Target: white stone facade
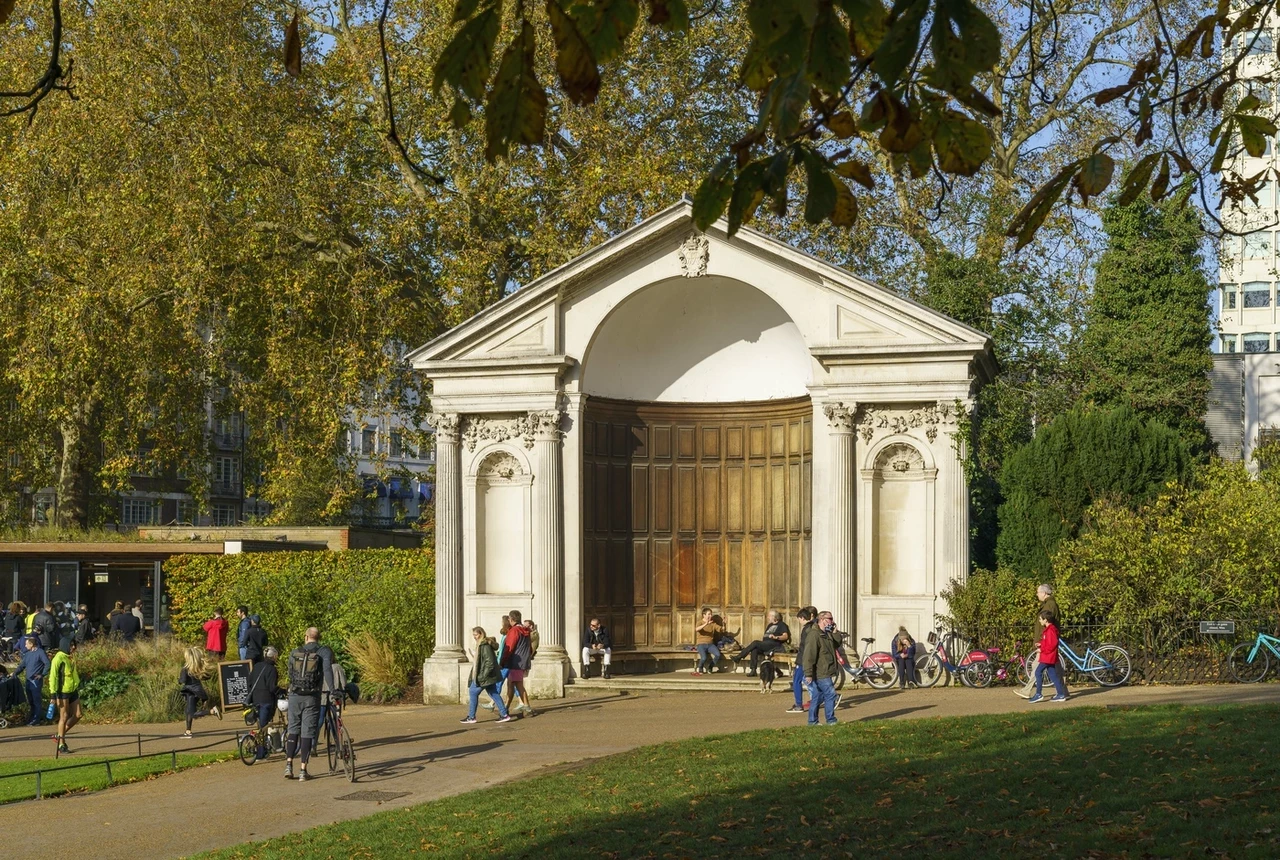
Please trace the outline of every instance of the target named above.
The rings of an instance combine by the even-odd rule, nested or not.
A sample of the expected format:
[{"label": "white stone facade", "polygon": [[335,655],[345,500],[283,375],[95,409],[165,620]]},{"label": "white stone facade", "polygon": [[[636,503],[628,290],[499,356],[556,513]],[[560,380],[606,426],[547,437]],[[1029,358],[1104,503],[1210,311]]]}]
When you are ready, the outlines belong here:
[{"label": "white stone facade", "polygon": [[540,648],[528,686],[535,696],[560,696],[575,667],[584,618],[584,428],[592,398],[713,410],[716,405],[809,398],[804,421],[811,429],[811,552],[808,602],[833,611],[844,630],[886,641],[901,623],[921,636],[942,608],[937,592],[968,570],[968,496],[955,432],[962,412],[994,370],[988,336],[749,229],[729,239],[721,222],[702,235],[693,229],[690,204],[681,202],[549,274],[410,355],[414,366],[431,385],[437,437],[437,644],[423,671],[427,701],[461,701],[468,672],[463,649],[473,625],[496,633],[501,615],[516,607],[539,624]]}]

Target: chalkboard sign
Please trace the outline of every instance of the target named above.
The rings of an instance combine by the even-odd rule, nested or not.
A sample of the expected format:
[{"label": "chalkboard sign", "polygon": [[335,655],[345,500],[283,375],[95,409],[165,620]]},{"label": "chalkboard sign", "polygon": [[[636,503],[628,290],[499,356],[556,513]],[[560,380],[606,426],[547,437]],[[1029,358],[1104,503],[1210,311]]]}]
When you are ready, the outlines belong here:
[{"label": "chalkboard sign", "polygon": [[244,706],[249,704],[249,677],[252,666],[252,660],[218,662],[218,673],[223,709],[236,706]]}]

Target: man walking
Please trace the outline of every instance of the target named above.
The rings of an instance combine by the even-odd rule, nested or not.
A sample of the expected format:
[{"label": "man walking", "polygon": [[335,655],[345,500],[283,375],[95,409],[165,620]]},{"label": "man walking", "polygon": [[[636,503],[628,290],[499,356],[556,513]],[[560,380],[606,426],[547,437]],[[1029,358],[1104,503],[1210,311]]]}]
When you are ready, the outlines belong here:
[{"label": "man walking", "polygon": [[[1060,631],[1061,625],[1061,616],[1057,601],[1053,595],[1054,591],[1052,586],[1046,582],[1037,586],[1037,598],[1040,602],[1033,624],[1039,638],[1041,612],[1049,612],[1054,628]],[[1036,666],[1030,662],[1027,666],[1028,679],[1022,688],[1016,691],[1019,696],[1025,699],[1030,699],[1034,692],[1035,686],[1034,674]],[[1063,680],[1064,686],[1066,677],[1065,667],[1060,652],[1056,663],[1058,676]]]},{"label": "man walking", "polygon": [[811,631],[806,639],[801,656],[804,677],[810,693],[810,699],[808,723],[812,726],[818,725],[819,705],[824,707],[826,725],[835,725],[836,692],[833,679],[840,668],[837,662],[836,649],[842,643],[840,634],[836,630],[832,613],[825,611],[818,615],[816,629]]},{"label": "man walking", "polygon": [[60,753],[71,753],[66,741],[67,732],[81,719],[81,704],[79,700],[80,679],[77,666],[74,659],[77,647],[73,641],[66,650],[56,653],[50,665],[51,694],[58,711],[57,748]]},{"label": "man walking", "polygon": [[242,604],[238,606],[236,612],[239,619],[237,629],[237,643],[240,660],[250,659],[247,655],[247,635],[250,625],[248,606]]},{"label": "man walking", "polygon": [[[509,615],[512,625],[506,636],[500,666],[508,670],[507,708],[509,712],[531,717],[536,715],[529,704],[529,698],[525,689],[524,678],[531,665],[533,655],[529,629],[522,623],[522,613],[518,610],[511,610]],[[518,695],[521,703],[517,708],[513,709],[511,705],[513,695]]]},{"label": "man walking", "polygon": [[596,656],[601,657],[602,667],[602,678],[610,679],[611,648],[611,641],[607,629],[598,618],[592,618],[584,635],[582,653],[582,667],[581,678],[586,679],[589,675],[591,657]]},{"label": "man walking", "polygon": [[798,641],[799,653],[792,674],[792,682],[794,701],[793,706],[786,713],[807,713],[807,708],[803,706],[804,676],[801,660],[808,638],[813,628],[816,615],[816,609],[810,606],[801,608],[797,613],[797,618],[801,626]]},{"label": "man walking", "polygon": [[288,719],[286,737],[286,762],[285,779],[294,778],[293,759],[300,754],[301,764],[297,779],[305,782],[308,778],[307,767],[312,750],[319,735],[321,696],[326,678],[331,677],[333,660],[332,650],[319,644],[320,634],[317,628],[311,627],[306,631],[304,644],[290,653],[288,660]]},{"label": "man walking", "polygon": [[30,711],[30,719],[27,725],[33,727],[39,724],[42,714],[42,687],[50,666],[49,658],[36,639],[29,636],[25,641],[25,651],[21,659],[18,670],[25,677],[25,691]]}]

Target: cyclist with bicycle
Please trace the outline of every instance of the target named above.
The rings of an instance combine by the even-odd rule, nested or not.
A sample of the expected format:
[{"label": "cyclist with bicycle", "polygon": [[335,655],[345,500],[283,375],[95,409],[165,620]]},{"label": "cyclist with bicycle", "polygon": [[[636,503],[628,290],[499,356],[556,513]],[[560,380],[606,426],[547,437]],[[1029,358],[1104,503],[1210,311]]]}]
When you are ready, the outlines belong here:
[{"label": "cyclist with bicycle", "polygon": [[320,645],[320,634],[317,628],[311,626],[306,632],[304,645],[292,651],[288,659],[288,701],[285,779],[294,779],[293,759],[300,755],[301,765],[297,780],[308,781],[307,765],[319,735],[321,715],[321,697],[326,678],[332,678],[333,653],[328,647]]},{"label": "cyclist with bicycle", "polygon": [[270,752],[266,745],[266,728],[274,715],[278,700],[282,693],[279,687],[279,675],[277,666],[278,652],[276,648],[269,646],[264,649],[262,657],[253,667],[248,680],[249,688],[249,703],[257,712],[258,735],[259,742],[254,761],[266,760]]}]

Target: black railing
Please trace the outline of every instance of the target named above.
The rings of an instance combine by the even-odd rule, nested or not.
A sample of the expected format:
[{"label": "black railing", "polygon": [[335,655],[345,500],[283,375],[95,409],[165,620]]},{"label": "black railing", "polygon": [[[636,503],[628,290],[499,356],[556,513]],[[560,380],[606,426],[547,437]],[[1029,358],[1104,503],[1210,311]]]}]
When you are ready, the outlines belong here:
[{"label": "black railing", "polygon": [[[1178,684],[1229,682],[1234,681],[1227,667],[1227,657],[1236,644],[1253,641],[1258,631],[1274,634],[1280,626],[1278,619],[1212,619],[1203,620],[1214,622],[1230,621],[1235,625],[1232,633],[1213,632],[1214,627],[1203,627],[1200,619],[1163,619],[1132,623],[1105,621],[1064,621],[1060,630],[1062,638],[1080,654],[1088,644],[1112,643],[1122,647],[1130,654],[1133,670],[1129,683]],[[1019,654],[1025,657],[1039,642],[1039,632],[1029,622],[1025,625],[942,625],[941,634],[951,650],[961,654],[967,648],[999,648],[1002,662]],[[925,631],[916,636],[924,640]]]}]

